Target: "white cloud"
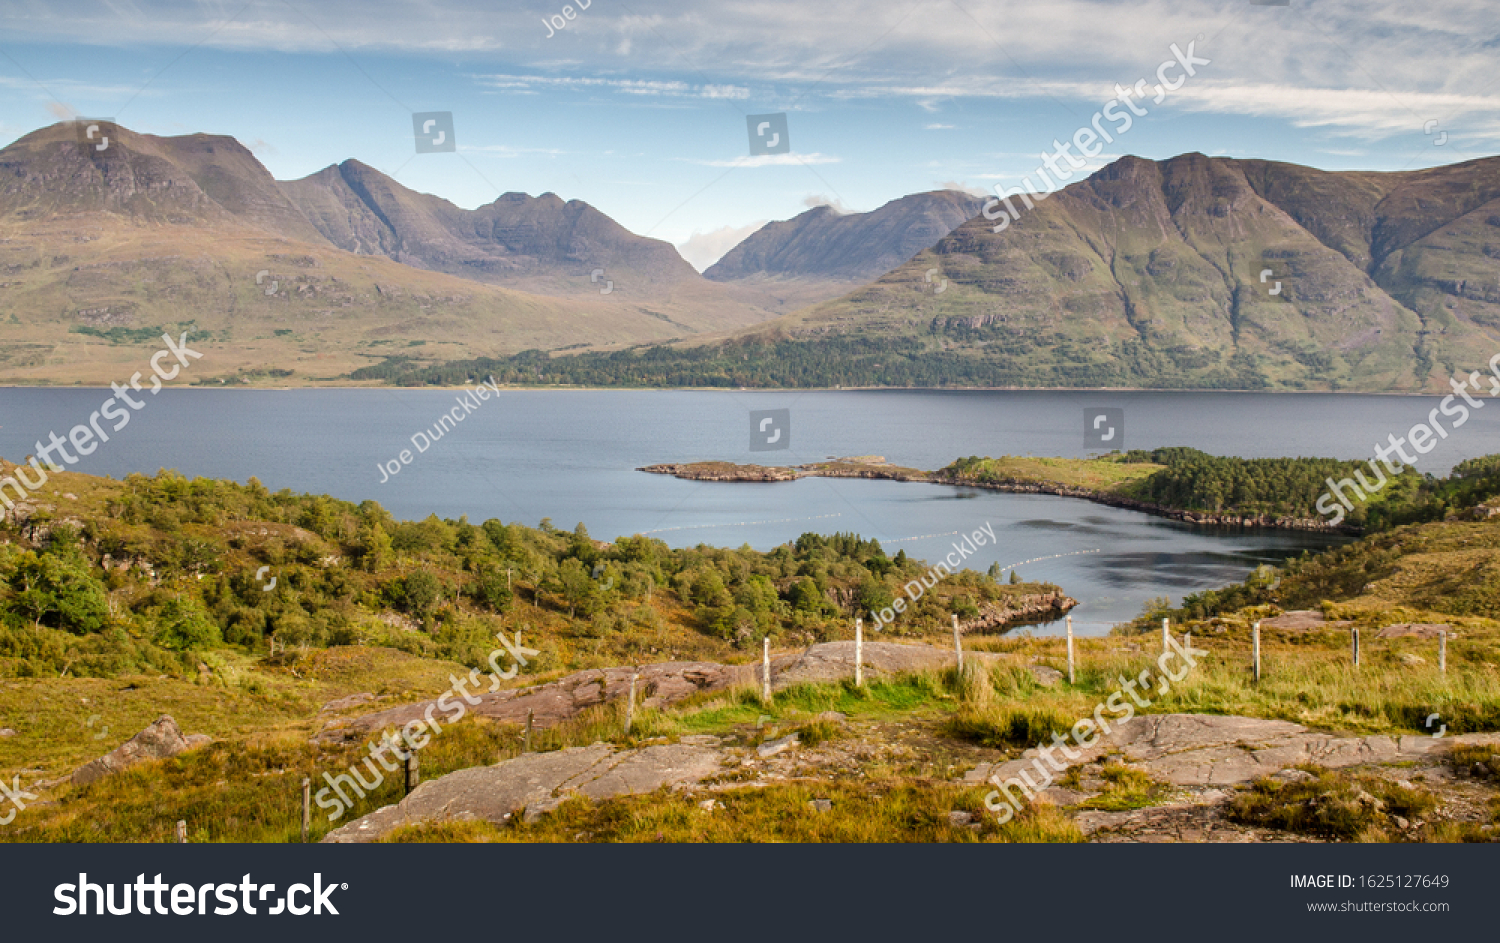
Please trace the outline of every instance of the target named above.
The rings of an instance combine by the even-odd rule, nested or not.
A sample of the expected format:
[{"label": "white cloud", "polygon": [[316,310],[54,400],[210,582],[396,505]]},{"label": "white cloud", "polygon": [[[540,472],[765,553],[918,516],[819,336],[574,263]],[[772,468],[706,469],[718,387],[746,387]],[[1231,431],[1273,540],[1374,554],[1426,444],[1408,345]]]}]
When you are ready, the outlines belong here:
[{"label": "white cloud", "polygon": [[953,180],[945,180],[934,184],[935,188],[945,190],[951,190],[963,192],[973,196],[982,197],[988,196],[990,191],[964,182]]},{"label": "white cloud", "polygon": [[932,123],[924,126],[924,130],[941,130],[954,129],[956,125],[937,123]]},{"label": "white cloud", "polygon": [[848,215],[857,211],[851,209],[844,204],[836,197],[831,197],[821,194],[813,194],[803,198],[802,205],[809,208],[815,208],[821,206],[828,206],[840,215]]},{"label": "white cloud", "polygon": [[705,271],[746,238],[766,224],[764,219],[745,226],[735,227],[727,226],[707,232],[694,232],[687,240],[677,245],[680,255],[700,272]]},{"label": "white cloud", "polygon": [[704,160],[680,158],[686,162],[716,167],[743,167],[788,166],[839,163],[841,158],[817,153],[803,154],[789,153],[785,154],[763,155],[740,157],[730,160]]},{"label": "white cloud", "polygon": [[598,89],[639,96],[656,96],[713,99],[744,99],[750,97],[750,89],[726,84],[709,84],[695,85],[680,81],[624,79],[577,76],[565,76],[511,75],[499,74],[474,76],[482,85],[511,92],[531,92],[541,89],[591,90]]}]

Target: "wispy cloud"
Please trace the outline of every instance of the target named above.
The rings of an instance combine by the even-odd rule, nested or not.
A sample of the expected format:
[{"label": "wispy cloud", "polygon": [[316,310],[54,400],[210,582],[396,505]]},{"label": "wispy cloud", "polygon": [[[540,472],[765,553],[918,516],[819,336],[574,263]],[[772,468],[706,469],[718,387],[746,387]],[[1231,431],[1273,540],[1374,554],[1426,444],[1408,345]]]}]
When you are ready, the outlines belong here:
[{"label": "wispy cloud", "polygon": [[638,96],[655,96],[712,99],[745,99],[751,96],[748,88],[733,85],[699,84],[670,80],[645,80],[578,76],[498,75],[481,75],[474,78],[483,86],[510,91],[533,91],[545,89],[586,90],[603,90]]},{"label": "wispy cloud", "polygon": [[684,162],[716,167],[752,167],[809,165],[839,163],[842,158],[816,153],[807,154],[788,154],[762,155],[742,157],[729,160],[704,160],[688,158],[678,158]]}]

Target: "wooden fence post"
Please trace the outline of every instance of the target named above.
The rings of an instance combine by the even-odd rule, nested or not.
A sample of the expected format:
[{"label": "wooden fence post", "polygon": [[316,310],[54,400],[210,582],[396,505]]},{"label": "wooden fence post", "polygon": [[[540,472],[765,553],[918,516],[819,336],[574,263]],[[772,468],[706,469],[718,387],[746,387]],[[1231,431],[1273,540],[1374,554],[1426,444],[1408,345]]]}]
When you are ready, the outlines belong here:
[{"label": "wooden fence post", "polygon": [[1438,660],[1440,673],[1446,674],[1447,644],[1447,630],[1440,630],[1439,645],[1439,655]]},{"label": "wooden fence post", "polygon": [[1162,630],[1161,634],[1162,642],[1162,652],[1165,653],[1169,651],[1169,646],[1168,642],[1169,636],[1169,618],[1162,618]]},{"label": "wooden fence post", "polygon": [[175,829],[177,843],[188,843],[187,832],[187,824],[185,820],[178,820]]},{"label": "wooden fence post", "polygon": [[301,839],[303,843],[308,843],[310,828],[310,778],[304,777],[301,786],[302,813],[301,818]]},{"label": "wooden fence post", "polygon": [[1352,629],[1352,642],[1353,664],[1356,669],[1360,666],[1360,635],[1357,627]]},{"label": "wooden fence post", "polygon": [[964,665],[963,651],[959,626],[959,619],[956,613],[953,616],[953,634],[958,670],[961,676]]},{"label": "wooden fence post", "polygon": [[523,753],[527,753],[531,752],[531,745],[534,716],[534,709],[528,708],[524,737],[523,748]]},{"label": "wooden fence post", "polygon": [[629,690],[627,712],[624,731],[627,736],[629,735],[633,725],[633,716],[635,708],[636,694],[636,689],[638,678],[638,670],[633,670]]},{"label": "wooden fence post", "polygon": [[771,665],[769,651],[769,635],[763,639],[762,682],[762,703],[769,705],[772,699],[771,674]]},{"label": "wooden fence post", "polygon": [[1070,685],[1076,684],[1075,669],[1075,655],[1073,627],[1070,613],[1066,618],[1066,640],[1068,680]]},{"label": "wooden fence post", "polygon": [[413,749],[408,752],[405,767],[405,780],[404,785],[406,794],[410,794],[420,782],[419,760],[417,751]]},{"label": "wooden fence post", "polygon": [[1258,684],[1261,679],[1261,654],[1260,631],[1261,624],[1258,620],[1254,625],[1252,634],[1253,652],[1253,667],[1254,681]]},{"label": "wooden fence post", "polygon": [[856,618],[854,666],[854,680],[857,687],[862,685],[862,619]]}]

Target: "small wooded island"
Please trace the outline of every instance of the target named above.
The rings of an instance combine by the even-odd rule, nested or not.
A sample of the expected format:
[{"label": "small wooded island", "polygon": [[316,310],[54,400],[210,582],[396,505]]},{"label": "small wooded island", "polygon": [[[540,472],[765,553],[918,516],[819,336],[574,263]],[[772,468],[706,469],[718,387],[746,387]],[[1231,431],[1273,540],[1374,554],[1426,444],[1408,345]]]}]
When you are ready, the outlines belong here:
[{"label": "small wooded island", "polygon": [[1016,493],[1047,494],[1078,498],[1197,524],[1278,528],[1355,534],[1419,520],[1442,519],[1464,482],[1484,472],[1475,459],[1457,466],[1451,479],[1433,480],[1410,468],[1401,469],[1384,491],[1353,507],[1343,522],[1334,523],[1318,513],[1317,504],[1332,482],[1350,478],[1364,463],[1323,458],[1248,459],[1210,455],[1187,447],[1110,453],[1089,459],[1019,456],[961,458],[934,472],[891,464],[878,455],[835,458],[794,466],[768,466],[722,462],[666,463],[641,467],[640,471],[699,481],[746,482],[782,482],[811,477],[880,479],[971,487]]}]

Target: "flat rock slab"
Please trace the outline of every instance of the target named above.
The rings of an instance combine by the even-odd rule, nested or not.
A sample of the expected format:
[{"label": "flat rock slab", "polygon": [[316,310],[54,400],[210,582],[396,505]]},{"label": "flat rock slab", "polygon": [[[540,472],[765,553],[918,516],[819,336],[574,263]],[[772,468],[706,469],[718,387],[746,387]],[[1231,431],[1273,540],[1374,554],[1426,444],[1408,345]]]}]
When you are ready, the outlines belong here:
[{"label": "flat rock slab", "polygon": [[374,842],[402,825],[424,822],[480,820],[501,824],[520,812],[528,821],[555,808],[576,793],[597,801],[615,796],[648,793],[657,789],[699,782],[721,771],[721,755],[715,744],[696,742],[651,746],[642,749],[619,751],[605,744],[521,756],[492,766],[460,770],[423,783],[401,802],[379,809],[329,833],[322,841],[332,843]]},{"label": "flat rock slab", "polygon": [[[1311,731],[1296,723],[1234,716],[1167,714],[1139,716],[1115,725],[1109,735],[1098,739],[1089,748],[1074,748],[1072,758],[1058,749],[1050,754],[1065,768],[1097,760],[1106,750],[1113,749],[1157,779],[1180,786],[1210,786],[1244,783],[1306,762],[1335,769],[1414,758],[1458,744],[1489,742],[1492,734],[1442,738],[1411,736],[1339,736]],[[1045,763],[1034,750],[1027,750],[1022,758],[996,764],[982,764],[964,775],[965,782],[1004,781],[1028,772],[1031,782],[1038,782],[1037,763]],[[1053,770],[1053,779],[1064,774]]]}]

